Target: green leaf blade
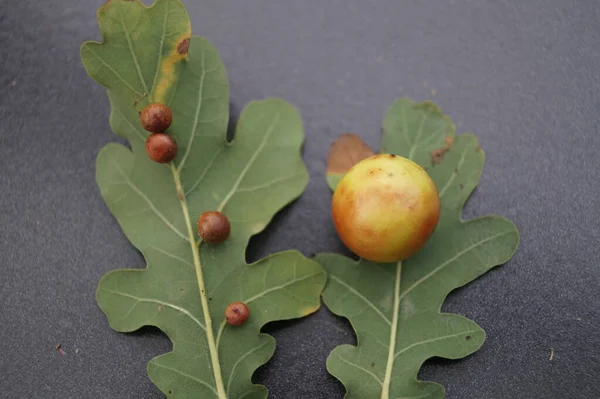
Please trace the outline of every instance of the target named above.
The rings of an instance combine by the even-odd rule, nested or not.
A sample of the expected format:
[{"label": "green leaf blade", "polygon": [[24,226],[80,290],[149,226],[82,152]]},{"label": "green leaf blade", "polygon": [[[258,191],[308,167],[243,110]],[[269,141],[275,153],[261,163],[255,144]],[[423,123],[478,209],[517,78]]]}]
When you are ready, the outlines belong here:
[{"label": "green leaf blade", "polygon": [[436,105],[430,102],[417,103],[407,98],[399,98],[389,108],[383,122],[383,134],[381,148],[381,153],[393,153],[411,159],[422,166],[428,164],[430,159],[429,154],[432,149],[444,147],[446,138],[455,138],[455,127],[451,119],[442,113]]},{"label": "green leaf blade", "polygon": [[462,221],[462,207],[479,182],[484,161],[484,154],[473,135],[456,136],[453,122],[431,103],[415,103],[407,99],[399,99],[389,109],[385,119],[382,152],[410,157],[426,169],[438,188],[441,202],[441,216],[436,230],[424,248],[413,257],[398,264],[379,264],[361,259],[357,261],[335,254],[320,254],[315,258],[329,273],[328,283],[323,293],[324,304],[335,314],[348,318],[357,335],[357,346],[343,345],[332,351],[327,362],[328,371],[342,382],[347,390],[346,398],[419,398],[441,399],[446,396],[443,387],[436,383],[419,381],[416,376],[424,361],[432,357],[459,359],[478,351],[485,339],[485,333],[476,323],[461,316],[439,312],[443,302],[450,292],[470,282],[494,267],[508,261],[517,249],[519,238],[517,229],[512,222],[497,216],[488,216],[466,221]]}]

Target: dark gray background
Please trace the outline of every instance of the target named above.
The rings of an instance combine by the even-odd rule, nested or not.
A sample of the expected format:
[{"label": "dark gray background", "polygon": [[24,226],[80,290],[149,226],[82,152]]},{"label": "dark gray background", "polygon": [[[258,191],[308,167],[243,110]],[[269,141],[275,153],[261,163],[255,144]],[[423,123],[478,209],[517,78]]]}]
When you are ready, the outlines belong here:
[{"label": "dark gray background", "polygon": [[[484,176],[466,210],[467,217],[495,213],[509,217],[521,229],[521,246],[512,261],[451,295],[444,308],[476,320],[489,334],[483,349],[463,361],[429,361],[419,376],[446,385],[448,399],[600,398],[600,256],[599,197],[600,3],[596,0],[418,0],[186,1],[194,32],[210,39],[219,50],[229,71],[234,114],[251,99],[277,95],[297,105],[304,118],[307,137],[304,154],[312,177],[306,194],[278,216],[265,233],[253,240],[248,254],[251,260],[282,249],[298,248],[305,254],[342,250],[329,219],[330,193],[323,178],[327,147],[341,131],[357,132],[377,149],[381,119],[388,105],[398,96],[435,100],[456,122],[459,132],[476,132],[487,155]],[[110,269],[143,265],[141,258],[128,243],[102,201],[94,179],[94,160],[99,149],[114,138],[108,126],[108,103],[103,89],[86,76],[79,59],[79,46],[84,40],[100,38],[94,16],[100,1],[52,0],[0,0],[0,397],[9,398],[158,398],[162,396],[146,376],[146,361],[170,349],[170,341],[154,329],[126,335],[113,332],[93,299],[97,280]],[[343,398],[343,387],[325,372],[325,359],[334,346],[355,341],[347,324],[323,309],[310,318],[267,328],[279,341],[274,358],[254,376],[271,390],[270,398]],[[67,354],[61,357],[54,348],[60,342]],[[554,361],[549,360],[551,346],[555,351]]]}]

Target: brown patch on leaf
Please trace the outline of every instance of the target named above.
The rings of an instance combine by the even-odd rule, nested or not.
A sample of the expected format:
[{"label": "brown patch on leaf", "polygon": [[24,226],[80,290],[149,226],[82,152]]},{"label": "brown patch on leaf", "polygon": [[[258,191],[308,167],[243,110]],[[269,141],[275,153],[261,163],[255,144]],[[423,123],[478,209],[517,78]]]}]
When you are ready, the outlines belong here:
[{"label": "brown patch on leaf", "polygon": [[431,161],[433,165],[438,164],[442,161],[445,154],[449,149],[446,146],[445,148],[437,149],[431,152]]},{"label": "brown patch on leaf", "polygon": [[431,161],[433,165],[440,163],[443,159],[444,155],[449,151],[452,146],[454,141],[453,137],[449,136],[446,136],[445,141],[445,146],[441,148],[433,150],[431,153]]},{"label": "brown patch on leaf", "polygon": [[327,163],[327,174],[344,174],[357,163],[376,154],[374,152],[358,135],[347,134],[341,134],[333,143],[329,149]]},{"label": "brown patch on leaf", "polygon": [[470,334],[469,336],[468,334],[465,338],[467,339],[465,340],[470,340],[471,338]]},{"label": "brown patch on leaf", "polygon": [[460,185],[459,183],[459,188],[462,190],[464,187],[465,186],[461,183]]},{"label": "brown patch on leaf", "polygon": [[177,47],[177,54],[183,55],[188,53],[190,41],[190,38],[186,38],[179,43]]}]

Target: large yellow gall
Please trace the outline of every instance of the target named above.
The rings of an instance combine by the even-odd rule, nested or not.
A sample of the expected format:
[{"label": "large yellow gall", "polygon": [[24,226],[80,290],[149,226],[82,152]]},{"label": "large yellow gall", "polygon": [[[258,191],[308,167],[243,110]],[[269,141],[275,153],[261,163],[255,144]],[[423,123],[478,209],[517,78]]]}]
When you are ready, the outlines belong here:
[{"label": "large yellow gall", "polygon": [[332,216],[337,231],[341,239],[348,248],[360,257],[377,262],[396,262],[409,258],[423,247],[434,231],[439,219],[440,207],[439,195],[434,183],[424,169],[409,159],[391,154],[380,154],[365,159],[353,166],[340,181],[334,193],[332,201]]}]

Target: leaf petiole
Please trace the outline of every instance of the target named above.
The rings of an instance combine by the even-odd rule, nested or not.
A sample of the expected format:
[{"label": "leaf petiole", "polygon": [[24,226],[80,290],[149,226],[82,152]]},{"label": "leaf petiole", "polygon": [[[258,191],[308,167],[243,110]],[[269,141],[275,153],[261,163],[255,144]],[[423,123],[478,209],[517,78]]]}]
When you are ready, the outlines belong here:
[{"label": "leaf petiole", "polygon": [[[195,271],[199,288],[206,330],[206,333],[217,391],[218,399],[228,399],[225,390],[218,356],[218,352],[213,332],[212,321],[208,304],[199,250],[199,246],[202,242],[202,239],[196,244],[195,237],[185,196],[177,195],[180,201],[188,232],[189,240],[193,256]],[[179,171],[172,162],[170,166],[175,183],[177,193],[183,192]]]}]

